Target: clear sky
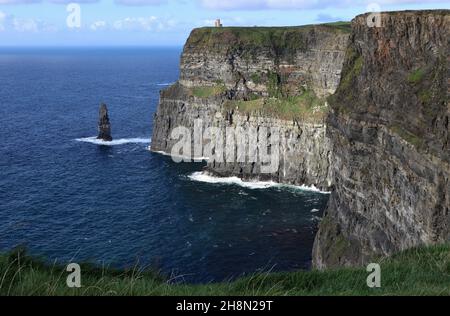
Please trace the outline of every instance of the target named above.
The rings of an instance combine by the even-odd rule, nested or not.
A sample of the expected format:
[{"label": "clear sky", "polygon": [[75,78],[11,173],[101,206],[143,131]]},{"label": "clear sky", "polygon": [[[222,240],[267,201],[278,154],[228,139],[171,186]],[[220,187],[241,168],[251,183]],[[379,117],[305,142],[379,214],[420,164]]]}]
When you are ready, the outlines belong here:
[{"label": "clear sky", "polygon": [[[358,14],[374,10],[370,4],[375,2],[382,11],[418,9],[450,9],[450,0],[358,0],[354,1],[346,0],[178,0],[80,0],[76,1],[60,0],[0,0],[0,46],[182,46],[193,27],[212,26],[216,18],[220,18],[225,26],[267,26],[300,25],[336,21],[349,21]],[[78,16],[77,11],[67,5],[72,2],[77,3],[81,10]]]}]

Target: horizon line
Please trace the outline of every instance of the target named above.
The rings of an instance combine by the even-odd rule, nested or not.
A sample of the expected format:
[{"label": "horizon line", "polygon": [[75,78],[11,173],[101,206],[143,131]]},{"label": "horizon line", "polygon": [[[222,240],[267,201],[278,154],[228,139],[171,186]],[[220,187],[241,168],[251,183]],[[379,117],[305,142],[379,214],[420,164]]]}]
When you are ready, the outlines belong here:
[{"label": "horizon line", "polygon": [[63,48],[70,49],[86,49],[93,48],[91,49],[112,48],[147,48],[145,49],[154,48],[183,48],[183,45],[135,45],[120,44],[116,45],[0,45],[0,50],[7,49],[34,49],[38,48],[47,49],[52,49],[50,48],[59,49]]}]

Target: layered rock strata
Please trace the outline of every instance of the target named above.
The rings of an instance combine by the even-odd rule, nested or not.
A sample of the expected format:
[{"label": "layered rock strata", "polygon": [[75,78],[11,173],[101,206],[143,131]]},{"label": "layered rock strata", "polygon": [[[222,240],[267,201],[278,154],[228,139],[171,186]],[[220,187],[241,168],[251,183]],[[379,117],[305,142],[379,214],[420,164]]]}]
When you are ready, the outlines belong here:
[{"label": "layered rock strata", "polygon": [[[245,132],[250,129],[277,128],[283,136],[279,143],[280,157],[278,168],[270,173],[261,173],[261,161],[228,162],[224,159],[209,159],[208,168],[210,172],[220,176],[237,176],[247,179],[272,180],[285,183],[312,185],[328,190],[332,184],[329,143],[325,135],[324,114],[327,110],[326,97],[333,93],[338,85],[349,34],[349,26],[344,24],[284,28],[206,28],[193,30],[182,53],[180,79],[175,85],[161,92],[161,100],[156,114],[151,150],[170,153],[178,140],[170,138],[174,128],[182,126],[193,131],[195,120],[202,120],[202,132],[211,127],[217,127],[225,133],[227,127],[242,128]],[[290,113],[290,103],[306,104],[304,112]],[[206,156],[203,152],[193,156]]]},{"label": "layered rock strata", "polygon": [[365,264],[379,256],[387,256],[412,247],[450,241],[450,127],[449,123],[450,109],[448,94],[449,66],[450,10],[439,11],[429,11],[384,13],[381,17],[381,27],[369,27],[367,23],[368,15],[361,15],[354,19],[341,82],[330,102],[331,112],[328,119],[328,136],[332,145],[332,166],[335,177],[335,188],[315,242],[314,251],[314,265],[318,268]]}]

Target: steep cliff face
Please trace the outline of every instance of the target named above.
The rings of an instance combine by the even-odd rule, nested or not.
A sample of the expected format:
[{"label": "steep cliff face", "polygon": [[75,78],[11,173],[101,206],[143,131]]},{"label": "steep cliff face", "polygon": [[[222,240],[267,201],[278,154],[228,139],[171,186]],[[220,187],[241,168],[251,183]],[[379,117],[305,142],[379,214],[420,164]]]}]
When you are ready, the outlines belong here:
[{"label": "steep cliff face", "polygon": [[358,16],[352,23],[352,32],[340,84],[335,95],[330,100],[331,111],[328,121],[328,134],[332,144],[332,164],[335,176],[335,188],[314,246],[314,265],[319,268],[363,264],[379,255],[385,256],[411,247],[448,241],[450,237],[450,128],[449,124],[450,106],[448,102],[449,84],[449,67],[450,11],[401,12],[382,15],[382,28],[372,28],[367,25],[367,15]]},{"label": "steep cliff face", "polygon": [[218,82],[223,83],[233,96],[246,96],[250,93],[254,93],[267,96],[275,93],[280,82],[285,92],[291,95],[298,94],[303,87],[309,87],[320,97],[333,93],[336,89],[339,82],[345,48],[348,37],[348,25],[344,24],[329,25],[280,28],[210,28],[197,29],[193,31],[185,47],[181,62],[181,74],[180,83],[185,86],[194,86],[211,85]]},{"label": "steep cliff face", "polygon": [[156,115],[152,140],[152,150],[170,153],[177,139],[171,139],[171,132],[176,127],[183,126],[193,130],[195,120],[202,119],[202,131],[210,127],[217,127],[225,131],[227,127],[238,127],[244,130],[277,127],[289,141],[280,140],[280,164],[276,172],[262,175],[259,161],[255,163],[222,162],[216,159],[210,159],[207,170],[221,176],[234,175],[250,179],[268,179],[287,183],[313,185],[325,189],[329,188],[331,183],[329,142],[325,136],[326,127],[323,121],[327,111],[326,97],[335,91],[339,81],[349,34],[349,25],[343,24],[284,28],[206,28],[194,30],[186,43],[181,60],[181,73],[179,82],[161,93],[161,101]]}]

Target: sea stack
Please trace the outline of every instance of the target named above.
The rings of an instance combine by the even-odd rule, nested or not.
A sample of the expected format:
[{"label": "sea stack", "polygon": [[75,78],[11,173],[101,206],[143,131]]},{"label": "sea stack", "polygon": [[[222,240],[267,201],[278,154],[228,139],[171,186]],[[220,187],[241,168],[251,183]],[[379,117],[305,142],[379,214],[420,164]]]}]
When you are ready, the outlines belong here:
[{"label": "sea stack", "polygon": [[108,141],[108,142],[113,140],[111,134],[111,128],[108,114],[108,110],[106,104],[102,103],[100,107],[99,114],[99,125],[98,130],[99,128],[99,134],[97,138],[104,141]]}]

